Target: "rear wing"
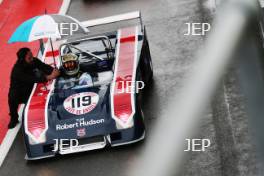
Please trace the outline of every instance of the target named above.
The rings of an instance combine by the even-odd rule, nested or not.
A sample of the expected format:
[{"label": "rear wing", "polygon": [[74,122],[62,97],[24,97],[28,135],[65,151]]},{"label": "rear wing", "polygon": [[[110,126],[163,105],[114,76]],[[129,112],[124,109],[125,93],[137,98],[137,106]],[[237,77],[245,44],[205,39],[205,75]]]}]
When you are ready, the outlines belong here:
[{"label": "rear wing", "polygon": [[141,13],[140,11],[133,11],[135,12],[131,12],[117,15],[101,18],[85,21],[81,22],[84,27],[92,27],[102,25],[118,22],[123,21],[138,19],[140,20],[141,29],[143,32],[143,24],[142,20]]}]

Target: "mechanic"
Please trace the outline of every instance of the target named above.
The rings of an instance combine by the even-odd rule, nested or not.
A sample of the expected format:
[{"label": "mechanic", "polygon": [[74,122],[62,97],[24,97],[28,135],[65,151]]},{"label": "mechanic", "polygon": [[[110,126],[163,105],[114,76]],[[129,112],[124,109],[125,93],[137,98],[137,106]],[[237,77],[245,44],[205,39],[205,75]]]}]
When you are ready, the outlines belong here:
[{"label": "mechanic", "polygon": [[15,127],[19,123],[18,118],[18,114],[17,112],[19,104],[23,103],[27,103],[27,101],[31,93],[34,83],[46,82],[55,78],[59,76],[60,74],[59,70],[41,62],[38,58],[33,57],[32,51],[28,48],[20,48],[17,53],[17,60],[11,71],[11,78],[9,92],[8,97],[8,101],[10,113],[9,114],[11,118],[7,128],[11,129]]}]

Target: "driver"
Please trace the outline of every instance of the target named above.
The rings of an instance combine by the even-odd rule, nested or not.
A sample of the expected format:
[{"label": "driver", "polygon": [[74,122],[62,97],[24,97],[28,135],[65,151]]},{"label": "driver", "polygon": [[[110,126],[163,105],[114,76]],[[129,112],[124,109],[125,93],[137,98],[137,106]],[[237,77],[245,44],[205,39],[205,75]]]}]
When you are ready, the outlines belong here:
[{"label": "driver", "polygon": [[79,72],[80,68],[79,63],[78,56],[72,53],[69,53],[64,55],[61,57],[62,65],[63,72],[66,73],[64,74],[71,77],[72,76],[76,76]]},{"label": "driver", "polygon": [[92,77],[88,73],[80,71],[80,64],[78,58],[78,56],[73,53],[68,53],[62,56],[61,55],[62,69],[63,77],[60,81],[61,83],[64,82],[64,86],[62,88],[72,87],[76,86],[93,85]]}]

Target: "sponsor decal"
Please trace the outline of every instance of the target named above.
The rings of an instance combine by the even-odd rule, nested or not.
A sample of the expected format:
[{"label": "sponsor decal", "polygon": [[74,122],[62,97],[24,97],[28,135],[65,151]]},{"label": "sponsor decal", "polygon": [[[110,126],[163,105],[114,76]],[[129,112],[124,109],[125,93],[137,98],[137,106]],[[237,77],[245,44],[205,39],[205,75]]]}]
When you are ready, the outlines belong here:
[{"label": "sponsor decal", "polygon": [[84,128],[80,128],[82,129],[77,129],[77,136],[82,137],[86,135],[86,129]]},{"label": "sponsor decal", "polygon": [[68,124],[66,123],[62,124],[58,124],[56,125],[56,129],[57,131],[70,129],[74,128],[78,128],[92,126],[97,124],[101,124],[104,123],[104,119],[100,119],[96,120],[92,119],[90,120],[86,120],[83,118],[79,119],[76,119],[76,121],[77,122]]},{"label": "sponsor decal", "polygon": [[78,115],[82,115],[88,113],[93,110],[96,106],[99,100],[99,95],[93,92],[82,92],[84,93],[80,93],[74,94],[65,99],[63,105],[66,111],[67,111],[72,114]]}]

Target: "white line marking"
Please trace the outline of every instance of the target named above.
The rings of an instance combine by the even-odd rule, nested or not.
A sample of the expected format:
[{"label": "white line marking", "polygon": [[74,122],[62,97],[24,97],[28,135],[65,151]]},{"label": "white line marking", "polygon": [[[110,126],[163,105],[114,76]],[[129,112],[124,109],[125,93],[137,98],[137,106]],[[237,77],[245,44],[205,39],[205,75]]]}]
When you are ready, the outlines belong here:
[{"label": "white line marking", "polygon": [[0,5],[3,1],[4,0],[0,0]]},{"label": "white line marking", "polygon": [[20,106],[19,113],[18,112],[19,116],[19,119],[20,123],[13,129],[12,130],[8,130],[8,131],[0,146],[0,168],[1,166],[2,165],[5,158],[8,153],[9,149],[10,149],[21,126],[22,122],[22,115],[24,107],[24,104]]},{"label": "white line marking", "polygon": [[[24,107],[24,105],[21,105],[19,109],[19,118],[20,122],[14,129],[10,130],[8,130],[6,135],[2,142],[2,144],[0,146],[0,167],[1,167],[4,161],[4,160],[8,153],[12,145],[19,130],[21,126],[22,116],[23,111]],[[71,0],[64,0],[59,12],[59,14],[63,15],[66,14],[67,11],[69,7]],[[0,0],[0,5],[1,3],[4,0]]]},{"label": "white line marking", "polygon": [[134,11],[136,12],[131,12],[118,15],[111,16],[103,18],[95,19],[93,20],[83,21],[82,24],[84,27],[91,27],[93,26],[107,24],[112,23],[120,21],[136,19],[136,18],[140,18],[140,12],[138,11]]},{"label": "white line marking", "polygon": [[69,6],[71,2],[71,0],[64,0],[60,9],[59,13],[57,14],[64,15],[67,13]]},{"label": "white line marking", "polygon": [[[225,103],[227,107],[227,111],[228,117],[227,118],[230,125],[232,128],[232,117],[230,109],[230,104],[228,99],[228,95],[226,85],[224,85],[224,97]],[[235,137],[232,129],[232,139],[234,142],[235,144],[236,142]]]}]

